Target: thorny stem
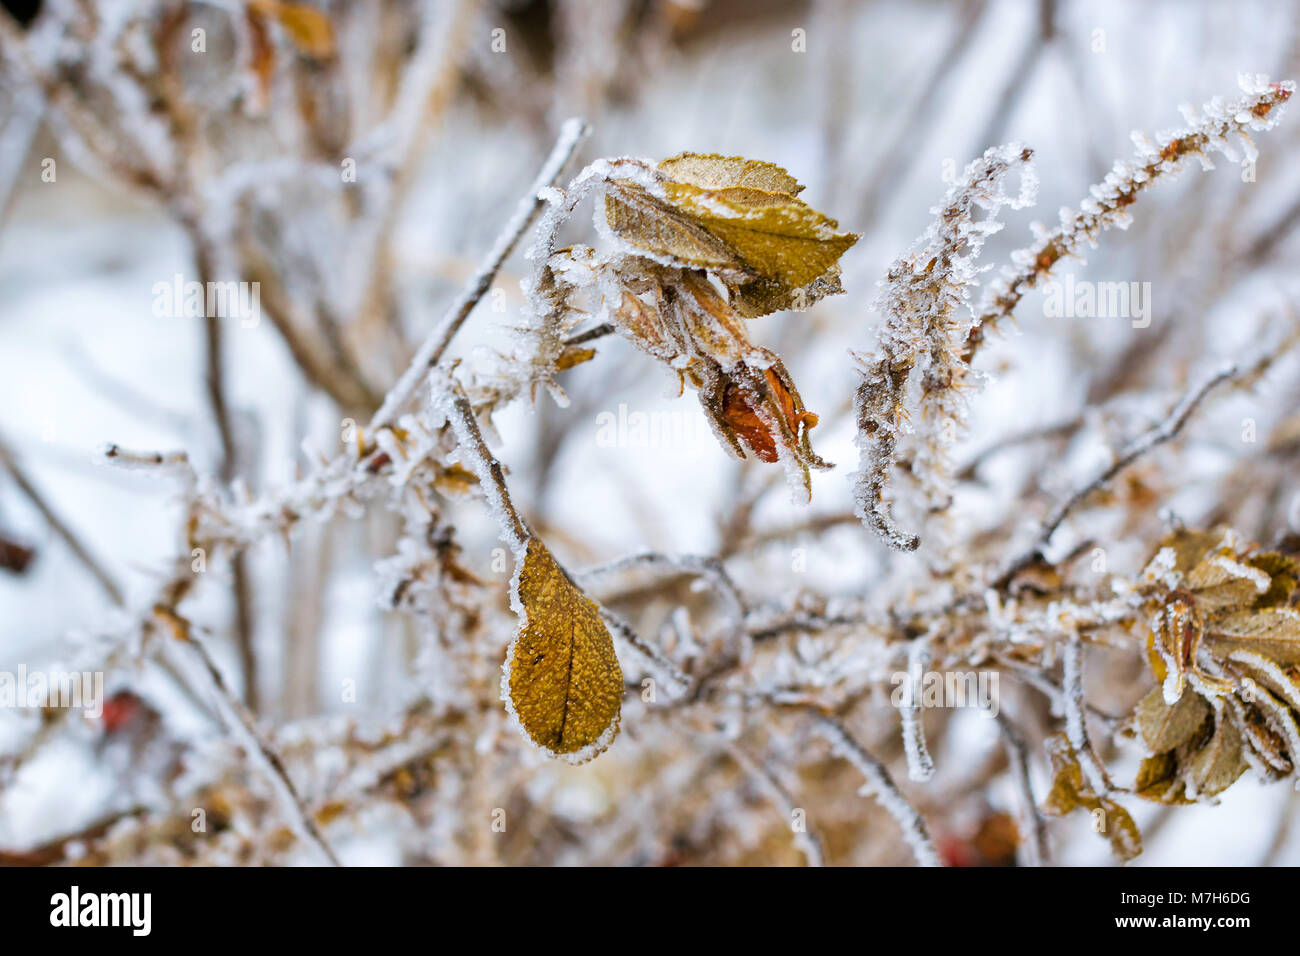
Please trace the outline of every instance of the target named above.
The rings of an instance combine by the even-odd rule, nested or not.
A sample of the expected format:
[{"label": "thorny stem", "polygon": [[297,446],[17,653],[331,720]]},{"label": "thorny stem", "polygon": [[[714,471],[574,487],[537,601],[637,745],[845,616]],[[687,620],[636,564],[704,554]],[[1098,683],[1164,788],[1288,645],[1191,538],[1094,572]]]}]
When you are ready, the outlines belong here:
[{"label": "thorny stem", "polygon": [[556,143],[525,197],[521,201],[477,271],[418,350],[407,369],[387,395],[371,421],[371,431],[393,424],[401,408],[412,397],[424,378],[442,359],[452,340],[478,303],[490,288],[498,272],[545,204],[541,194],[544,189],[555,185],[575,152],[590,131],[588,123],[576,118],[565,122]]},{"label": "thorny stem", "polygon": [[1107,197],[1094,186],[1093,197],[1101,196],[1092,210],[1081,210],[1075,217],[1044,236],[1025,252],[1026,264],[1002,286],[1001,290],[971,329],[966,340],[965,362],[969,365],[1000,321],[1011,316],[1027,290],[1034,287],[1050,274],[1057,262],[1076,252],[1082,237],[1090,238],[1121,221],[1117,218],[1147,187],[1168,177],[1172,166],[1193,155],[1202,154],[1230,132],[1245,133],[1251,121],[1265,117],[1293,95],[1290,84],[1276,84],[1267,94],[1259,94],[1246,122],[1240,122],[1236,115],[1229,119],[1204,124],[1183,136],[1161,142],[1152,157],[1141,166],[1139,172],[1127,175]]},{"label": "thorny stem", "polygon": [[[868,436],[874,443],[874,451],[857,477],[854,490],[855,514],[895,550],[907,552],[916,550],[920,544],[920,536],[903,530],[894,520],[884,495],[895,456],[897,441],[895,430],[885,418],[896,420],[901,416],[903,393],[910,367],[893,368],[882,362],[874,374],[864,380],[857,390],[854,400],[858,434]],[[883,415],[876,415],[876,408],[883,409]]]},{"label": "thorny stem", "polygon": [[[965,425],[965,412],[958,395],[969,378],[969,365],[961,359],[961,334],[968,324],[954,315],[961,309],[971,261],[979,254],[984,236],[967,228],[976,206],[984,206],[991,218],[1002,205],[1019,208],[1031,201],[1035,177],[1029,164],[1033,151],[1020,146],[991,149],[969,165],[960,182],[953,185],[937,215],[937,222],[904,257],[892,263],[879,304],[888,319],[878,334],[878,358],[869,365],[863,360],[863,378],[853,398],[861,465],[854,486],[855,513],[895,551],[914,551],[920,546],[920,535],[903,530],[895,521],[884,498],[897,451],[909,382],[914,369],[921,368],[921,411],[927,420]],[[932,511],[943,510],[937,499],[950,497],[944,490],[951,467],[933,433],[925,441],[934,465],[916,473]],[[1014,171],[1022,177],[1018,198],[1004,195],[1002,182]]]}]

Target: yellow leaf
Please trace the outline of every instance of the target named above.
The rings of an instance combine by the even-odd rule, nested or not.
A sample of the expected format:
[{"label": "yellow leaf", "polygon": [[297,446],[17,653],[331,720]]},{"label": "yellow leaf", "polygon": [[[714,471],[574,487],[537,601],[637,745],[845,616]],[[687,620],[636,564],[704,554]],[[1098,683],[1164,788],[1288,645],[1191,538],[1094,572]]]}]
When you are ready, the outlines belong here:
[{"label": "yellow leaf", "polygon": [[720,240],[701,226],[678,214],[669,206],[639,188],[621,184],[604,197],[604,214],[612,232],[640,250],[669,260],[675,264],[694,268],[744,270],[745,263]]},{"label": "yellow leaf", "polygon": [[1137,795],[1147,800],[1168,804],[1190,804],[1195,802],[1186,796],[1184,784],[1177,779],[1178,761],[1174,752],[1170,751],[1143,759],[1139,769],[1134,788]]},{"label": "yellow leaf", "polygon": [[1219,546],[1224,536],[1222,531],[1195,531],[1184,529],[1169,535],[1158,544],[1157,553],[1166,548],[1172,549],[1175,558],[1173,569],[1185,573],[1189,572],[1207,551]]},{"label": "yellow leaf", "polygon": [[1240,560],[1231,549],[1222,548],[1206,555],[1187,575],[1186,586],[1195,593],[1198,604],[1207,612],[1223,608],[1248,607],[1270,589],[1271,579],[1267,573]]},{"label": "yellow leaf", "polygon": [[325,13],[305,3],[289,2],[285,0],[252,0],[248,7],[261,15],[272,17],[278,21],[295,47],[306,56],[321,59],[331,56],[335,50],[335,37],[332,23]]},{"label": "yellow leaf", "polygon": [[1242,736],[1236,723],[1221,716],[1218,720],[1214,735],[1206,744],[1195,751],[1187,761],[1188,775],[1198,795],[1212,796],[1222,792],[1238,779],[1247,769]]},{"label": "yellow leaf", "polygon": [[578,763],[591,759],[607,748],[617,733],[624,682],[611,637],[596,605],[579,590],[540,540],[530,537],[513,589],[524,620],[508,652],[503,682],[512,711],[530,740],[549,753]]},{"label": "yellow leaf", "polygon": [[[1227,655],[1227,659],[1234,664],[1257,684],[1266,687],[1283,700],[1295,711],[1300,712],[1300,672],[1295,668],[1288,668],[1265,656],[1245,649],[1234,649]],[[1248,697],[1254,690],[1245,692],[1243,696]]]},{"label": "yellow leaf", "polygon": [[605,198],[605,215],[612,232],[637,249],[681,267],[717,270],[737,298],[736,310],[745,316],[755,316],[782,308],[806,308],[822,296],[839,292],[837,260],[858,240],[858,235],[838,232],[837,222],[795,197],[802,187],[781,167],[738,157],[684,153],[658,164],[662,193],[656,195],[636,184],[618,183]]},{"label": "yellow leaf", "polygon": [[1175,592],[1166,599],[1155,619],[1148,640],[1148,650],[1157,678],[1162,682],[1166,701],[1177,700],[1183,692],[1187,671],[1192,668],[1204,629],[1203,617],[1195,599],[1182,592]]},{"label": "yellow leaf", "polygon": [[669,183],[666,188],[668,202],[723,241],[753,272],[793,288],[808,284],[833,267],[841,255],[857,241],[857,235],[837,233],[838,223],[792,196],[738,187],[710,190],[686,184]]},{"label": "yellow leaf", "polygon": [[1274,552],[1265,552],[1252,557],[1247,561],[1251,566],[1263,571],[1270,576],[1271,583],[1268,591],[1256,600],[1256,607],[1269,607],[1284,603],[1300,582],[1300,566],[1293,558]]},{"label": "yellow leaf", "polygon": [[1140,831],[1128,811],[1115,801],[1103,798],[1099,802],[1104,814],[1104,833],[1109,839],[1113,851],[1121,860],[1128,861],[1140,855],[1142,851],[1142,841]]},{"label": "yellow leaf", "polygon": [[563,351],[556,362],[556,369],[560,371],[567,370],[594,358],[596,354],[595,348],[586,348],[574,346],[570,346]]},{"label": "yellow leaf", "polygon": [[775,164],[738,157],[725,157],[718,154],[700,154],[685,152],[660,162],[658,169],[672,180],[704,188],[744,187],[794,195],[802,191],[803,187],[787,171]]},{"label": "yellow leaf", "polygon": [[1092,791],[1085,780],[1078,756],[1062,733],[1047,739],[1046,745],[1053,774],[1053,782],[1042,809],[1052,816],[1064,816],[1081,807],[1092,814],[1094,828],[1108,839],[1115,854],[1124,860],[1132,859],[1142,852],[1141,835],[1130,814],[1119,804],[1108,796],[1099,796]]}]

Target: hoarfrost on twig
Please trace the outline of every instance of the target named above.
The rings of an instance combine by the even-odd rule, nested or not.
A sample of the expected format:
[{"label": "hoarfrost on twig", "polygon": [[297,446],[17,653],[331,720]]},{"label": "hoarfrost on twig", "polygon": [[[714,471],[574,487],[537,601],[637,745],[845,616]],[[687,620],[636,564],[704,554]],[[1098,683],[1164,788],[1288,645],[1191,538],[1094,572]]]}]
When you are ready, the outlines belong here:
[{"label": "hoarfrost on twig", "polygon": [[909,779],[919,782],[927,781],[933,776],[935,768],[926,745],[922,720],[922,696],[921,691],[931,659],[928,639],[920,638],[910,643],[907,655],[907,691],[899,708]]},{"label": "hoarfrost on twig", "polygon": [[919,864],[928,867],[942,866],[941,861],[933,845],[922,817],[897,788],[884,765],[853,738],[838,720],[813,711],[818,729],[831,744],[834,751],[853,765],[867,781],[866,788],[897,821]]}]

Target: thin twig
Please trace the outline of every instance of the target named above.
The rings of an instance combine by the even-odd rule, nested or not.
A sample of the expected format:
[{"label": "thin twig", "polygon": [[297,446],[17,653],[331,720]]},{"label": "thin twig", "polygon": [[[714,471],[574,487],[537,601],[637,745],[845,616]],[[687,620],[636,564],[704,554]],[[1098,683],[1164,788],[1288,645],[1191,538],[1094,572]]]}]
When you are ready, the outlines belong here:
[{"label": "thin twig", "polygon": [[439,363],[452,340],[483,296],[488,292],[499,270],[543,207],[542,190],[554,186],[591,127],[577,118],[566,121],[555,145],[526,196],[522,200],[477,271],[415,354],[409,366],[386,397],[370,423],[371,431],[392,424],[401,408],[409,401],[428,372]]},{"label": "thin twig", "polygon": [[1038,28],[1028,39],[1019,59],[1007,74],[1002,90],[980,136],[976,141],[977,153],[1004,140],[1006,127],[1015,113],[1016,108],[1029,91],[1036,89],[1033,79],[1044,54],[1056,36],[1056,0],[1039,0]]},{"label": "thin twig", "polygon": [[[230,415],[225,367],[224,316],[205,313],[204,324],[207,369],[205,378],[209,407],[219,435],[221,450],[219,474],[223,483],[229,483],[239,471],[238,448]],[[253,640],[254,636],[252,584],[245,553],[238,549],[231,558],[235,638],[240,657],[245,699],[254,712],[260,711],[258,662]],[[217,250],[202,224],[194,217],[186,217],[184,224],[192,243],[199,280],[203,288],[210,288],[216,277],[218,258]]]},{"label": "thin twig", "polygon": [[923,866],[942,866],[941,860],[933,845],[924,821],[919,813],[897,788],[884,765],[851,736],[841,722],[813,708],[808,709],[815,717],[819,732],[829,741],[836,752],[847,760],[862,774],[874,796],[902,827],[904,837],[912,849],[919,864]]},{"label": "thin twig", "polygon": [[624,640],[655,667],[662,671],[681,692],[689,688],[691,680],[662,650],[643,638],[620,616],[601,606],[600,611],[602,619],[614,634]]},{"label": "thin twig", "polygon": [[266,738],[257,730],[253,717],[230,689],[215,662],[193,629],[189,628],[183,643],[192,649],[202,664],[204,675],[213,693],[215,705],[231,732],[242,739],[250,758],[261,762],[294,828],[300,837],[320,851],[333,866],[341,866],[340,862],[318,827],[307,805],[298,792],[281,759]]},{"label": "thin twig", "polygon": [[607,321],[583,332],[577,333],[565,339],[564,344],[565,348],[581,345],[604,337],[615,332],[615,326]]},{"label": "thin twig", "polygon": [[29,500],[40,513],[53,532],[65,543],[76,558],[88,571],[115,605],[123,605],[124,597],[120,587],[104,567],[91,554],[38,490],[20,466],[8,447],[0,440],[0,462],[10,474],[16,486]]},{"label": "thin twig", "polygon": [[1087,730],[1086,709],[1083,688],[1082,639],[1075,629],[1068,636],[1063,655],[1064,668],[1062,701],[1066,718],[1066,735],[1094,792],[1100,797],[1108,795],[1113,788],[1107,772],[1095,753]]},{"label": "thin twig", "polygon": [[[945,49],[935,61],[922,91],[908,108],[904,125],[887,140],[892,143],[915,143],[923,137],[927,127],[932,125],[936,101],[976,35],[987,6],[986,0],[966,0],[959,11],[957,20]],[[912,153],[897,148],[890,150],[877,162],[863,187],[858,221],[869,222],[875,220],[888,199],[899,194],[898,184],[913,164]]]},{"label": "thin twig", "polygon": [[1043,558],[1053,536],[1067,517],[1097,491],[1107,485],[1123,471],[1148,452],[1176,437],[1206,397],[1220,385],[1240,376],[1242,372],[1237,365],[1228,365],[1184,395],[1165,419],[1130,442],[1113,462],[1058,505],[1043,524],[1030,550],[1012,562],[993,584],[995,588],[1002,589],[1020,571]]},{"label": "thin twig", "polygon": [[511,500],[500,461],[492,454],[483,438],[477,419],[462,389],[449,372],[439,369],[432,377],[433,400],[443,405],[456,437],[462,459],[478,476],[480,487],[490,503],[493,514],[500,525],[502,537],[520,554],[531,536]]},{"label": "thin twig", "polygon": [[1027,745],[1019,730],[1000,709],[995,717],[1005,743],[1012,779],[1019,795],[1021,824],[1031,838],[1020,842],[1025,854],[1025,862],[1030,866],[1046,866],[1050,860],[1050,852],[1045,823],[1034,797],[1029,773]]},{"label": "thin twig", "polygon": [[704,577],[708,579],[722,598],[729,606],[733,619],[743,621],[747,613],[747,604],[739,589],[719,558],[704,555],[668,554],[652,552],[640,552],[578,573],[578,578],[586,584],[591,584],[602,578],[625,571],[644,567],[662,569]]},{"label": "thin twig", "polygon": [[752,775],[766,793],[773,804],[784,815],[787,825],[792,828],[794,842],[803,854],[810,867],[821,867],[825,865],[825,854],[821,841],[814,831],[805,825],[803,830],[794,829],[793,818],[798,808],[793,797],[766,762],[750,753],[738,743],[728,742],[728,751],[739,764]]}]

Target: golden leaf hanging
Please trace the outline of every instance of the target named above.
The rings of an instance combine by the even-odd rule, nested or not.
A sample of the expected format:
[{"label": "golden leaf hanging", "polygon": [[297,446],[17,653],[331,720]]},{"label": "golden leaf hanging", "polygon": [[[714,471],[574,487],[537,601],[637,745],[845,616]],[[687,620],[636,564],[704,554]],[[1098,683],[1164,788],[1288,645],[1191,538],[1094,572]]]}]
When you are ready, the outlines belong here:
[{"label": "golden leaf hanging", "polygon": [[1143,740],[1153,754],[1170,750],[1182,744],[1194,735],[1209,715],[1210,709],[1197,694],[1183,694],[1173,706],[1167,705],[1160,690],[1156,687],[1139,705],[1137,711],[1138,724]]},{"label": "golden leaf hanging", "polygon": [[502,686],[513,713],[530,739],[545,751],[577,763],[591,759],[607,748],[617,733],[624,682],[610,634],[596,605],[579,590],[541,541],[530,536],[512,591],[522,615],[522,624],[508,652]]}]

